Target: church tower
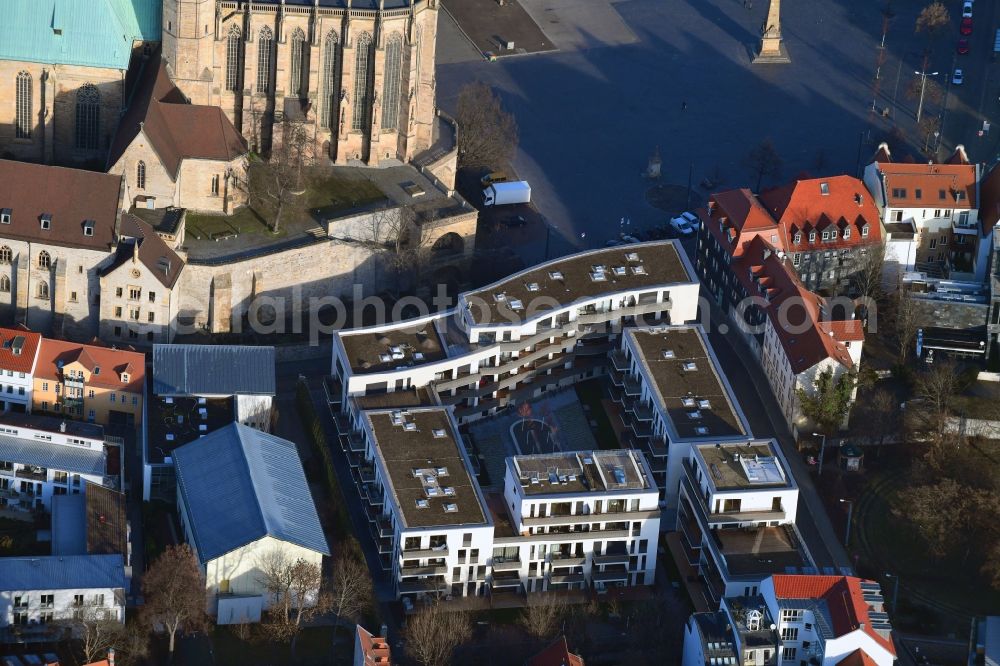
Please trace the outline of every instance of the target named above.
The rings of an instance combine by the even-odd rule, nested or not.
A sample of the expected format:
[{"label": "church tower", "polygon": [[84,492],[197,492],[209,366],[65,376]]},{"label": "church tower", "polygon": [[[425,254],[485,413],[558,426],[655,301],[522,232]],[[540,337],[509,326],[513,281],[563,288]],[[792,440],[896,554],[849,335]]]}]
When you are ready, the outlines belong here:
[{"label": "church tower", "polygon": [[162,52],[169,64],[173,81],[194,104],[212,104],[213,74],[213,51],[216,29],[216,0],[163,0],[163,31]]}]

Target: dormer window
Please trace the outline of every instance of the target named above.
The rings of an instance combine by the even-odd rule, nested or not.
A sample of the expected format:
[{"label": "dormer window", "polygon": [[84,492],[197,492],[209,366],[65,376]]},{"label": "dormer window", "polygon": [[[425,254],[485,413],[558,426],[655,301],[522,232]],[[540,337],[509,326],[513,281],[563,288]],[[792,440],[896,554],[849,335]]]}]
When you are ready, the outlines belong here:
[{"label": "dormer window", "polygon": [[44,213],[40,218],[40,223],[42,231],[51,229],[52,215],[48,213]]},{"label": "dormer window", "polygon": [[95,366],[95,367],[92,374],[95,375],[99,375],[100,373],[100,366]]},{"label": "dormer window", "polygon": [[849,239],[851,235],[851,231],[849,227],[844,229],[843,236],[844,239]]},{"label": "dormer window", "polygon": [[12,213],[12,209],[8,208],[0,209],[0,224],[11,224]]},{"label": "dormer window", "polygon": [[130,382],[130,377],[128,373],[127,372],[123,372],[122,374],[121,372],[121,379],[122,383],[126,384]]},{"label": "dormer window", "polygon": [[802,239],[802,235],[801,232],[798,232],[794,234],[793,242],[796,244],[800,244]]},{"label": "dormer window", "polygon": [[814,231],[810,231],[809,236],[809,242],[811,243],[815,242],[816,238],[816,232]]},{"label": "dormer window", "polygon": [[820,190],[822,195],[825,196],[829,195],[829,186],[828,182],[824,182],[820,183]]},{"label": "dormer window", "polygon": [[838,230],[834,229],[830,231],[830,239],[832,240],[836,240],[838,236]]},{"label": "dormer window", "polygon": [[90,237],[94,236],[95,222],[94,220],[85,220],[83,224],[83,231],[84,235]]},{"label": "dormer window", "polygon": [[869,234],[869,225],[865,224],[861,229],[861,236],[864,238],[868,236]]},{"label": "dormer window", "polygon": [[829,233],[828,231],[824,231],[823,233],[822,231],[822,240],[825,241],[829,240]]}]

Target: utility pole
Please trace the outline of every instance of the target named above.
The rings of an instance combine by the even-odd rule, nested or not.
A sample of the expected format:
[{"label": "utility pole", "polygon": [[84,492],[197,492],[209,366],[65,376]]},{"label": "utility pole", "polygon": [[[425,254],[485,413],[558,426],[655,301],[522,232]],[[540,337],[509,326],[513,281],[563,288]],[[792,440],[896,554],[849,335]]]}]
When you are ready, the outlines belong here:
[{"label": "utility pole", "polygon": [[925,55],[923,67],[921,71],[914,71],[914,74],[921,76],[921,84],[919,100],[916,118],[917,123],[919,123],[921,118],[927,78],[927,75],[936,76],[940,73],[938,71],[927,73],[927,58]]},{"label": "utility pole", "polygon": [[818,476],[822,476],[823,465],[823,461],[825,452],[826,438],[827,438],[826,434],[816,433],[814,431],[813,436],[816,437],[821,437],[821,448],[818,463]]}]

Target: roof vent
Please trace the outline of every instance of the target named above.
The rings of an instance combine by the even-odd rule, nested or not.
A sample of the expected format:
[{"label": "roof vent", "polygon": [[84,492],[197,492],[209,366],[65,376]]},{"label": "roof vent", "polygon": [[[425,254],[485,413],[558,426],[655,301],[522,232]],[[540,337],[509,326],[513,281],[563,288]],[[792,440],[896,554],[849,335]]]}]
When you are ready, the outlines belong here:
[{"label": "roof vent", "polygon": [[494,298],[495,302],[504,302],[508,299],[507,298],[506,294],[502,292],[494,294]]},{"label": "roof vent", "polygon": [[448,476],[449,472],[447,467],[442,466],[435,468],[435,472],[436,476]]},{"label": "roof vent", "polygon": [[683,364],[683,368],[685,372],[690,372],[697,371],[697,366],[694,361],[690,361]]},{"label": "roof vent", "polygon": [[432,432],[434,438],[444,438],[446,435],[446,431],[443,429],[433,429]]},{"label": "roof vent", "polygon": [[607,277],[605,271],[605,266],[601,265],[596,265],[591,267],[590,277],[592,281],[597,282],[601,282],[606,281]]},{"label": "roof vent", "polygon": [[675,352],[671,349],[666,349],[661,351],[662,358],[667,359],[675,359]]},{"label": "roof vent", "polygon": [[447,503],[443,505],[445,513],[457,513],[458,509],[458,505],[454,503]]},{"label": "roof vent", "polygon": [[623,266],[614,266],[613,271],[614,275],[617,276],[622,277],[626,275],[626,268]]},{"label": "roof vent", "polygon": [[699,435],[704,436],[704,435],[708,435],[709,431],[708,427],[700,426],[695,428],[695,432]]},{"label": "roof vent", "polygon": [[509,305],[512,310],[523,310],[523,304],[520,299],[512,299],[509,301]]},{"label": "roof vent", "polygon": [[90,237],[94,236],[95,222],[94,220],[85,220],[83,224],[83,231],[84,235]]},{"label": "roof vent", "polygon": [[426,499],[419,498],[415,500],[416,508],[420,509],[424,509],[429,507],[429,501]]},{"label": "roof vent", "polygon": [[0,209],[0,224],[10,224],[12,216],[12,209],[8,208]]},{"label": "roof vent", "polygon": [[701,399],[699,400],[698,401],[698,407],[701,409],[709,409],[711,408],[711,404],[709,400],[707,399]]},{"label": "roof vent", "polygon": [[829,183],[825,181],[820,183],[820,188],[821,194],[825,196],[829,195]]},{"label": "roof vent", "polygon": [[541,289],[540,288],[539,284],[536,282],[531,282],[526,284],[526,288],[527,288],[529,292],[537,292]]},{"label": "roof vent", "polygon": [[404,431],[416,431],[417,427],[416,423],[411,422],[407,422],[403,425]]},{"label": "roof vent", "polygon": [[45,230],[49,230],[51,228],[52,216],[50,213],[43,213],[40,218],[41,229]]},{"label": "roof vent", "polygon": [[563,280],[563,275],[561,271],[555,270],[557,271],[550,271],[548,275],[550,279],[555,280]]},{"label": "roof vent", "polygon": [[625,256],[626,261],[631,262],[639,262],[640,260],[639,256],[637,252],[628,252]]},{"label": "roof vent", "polygon": [[701,420],[702,416],[701,412],[697,410],[687,412],[687,417],[691,420]]},{"label": "roof vent", "polygon": [[693,408],[696,403],[695,399],[690,397],[682,398],[682,403],[684,407]]},{"label": "roof vent", "polygon": [[645,268],[643,264],[633,265],[632,268],[633,274],[638,275],[646,275],[647,273]]}]

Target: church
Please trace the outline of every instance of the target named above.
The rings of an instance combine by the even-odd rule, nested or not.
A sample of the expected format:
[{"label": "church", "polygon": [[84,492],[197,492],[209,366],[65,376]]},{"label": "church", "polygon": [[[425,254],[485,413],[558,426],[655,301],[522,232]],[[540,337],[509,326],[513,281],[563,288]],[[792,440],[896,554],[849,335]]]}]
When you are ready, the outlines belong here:
[{"label": "church", "polygon": [[[119,165],[128,140],[143,136],[135,130],[136,117],[151,112],[181,114],[180,104],[219,108],[250,151],[267,156],[289,122],[305,127],[317,163],[377,166],[407,163],[433,144],[435,119],[434,70],[438,0],[97,0],[5,0],[0,32],[0,98],[11,101],[0,105],[0,158],[124,172],[132,185],[155,180],[150,168],[140,178],[137,158]],[[163,74],[178,94],[150,102],[148,81],[158,78],[161,53],[165,67]],[[233,147],[228,128],[221,126],[215,144]],[[183,205],[179,195],[156,197],[166,204]],[[159,157],[166,170],[178,170],[171,157]],[[210,174],[207,187],[223,188]],[[160,78],[155,90],[169,89]],[[227,210],[228,206],[209,205],[207,209]]]}]

